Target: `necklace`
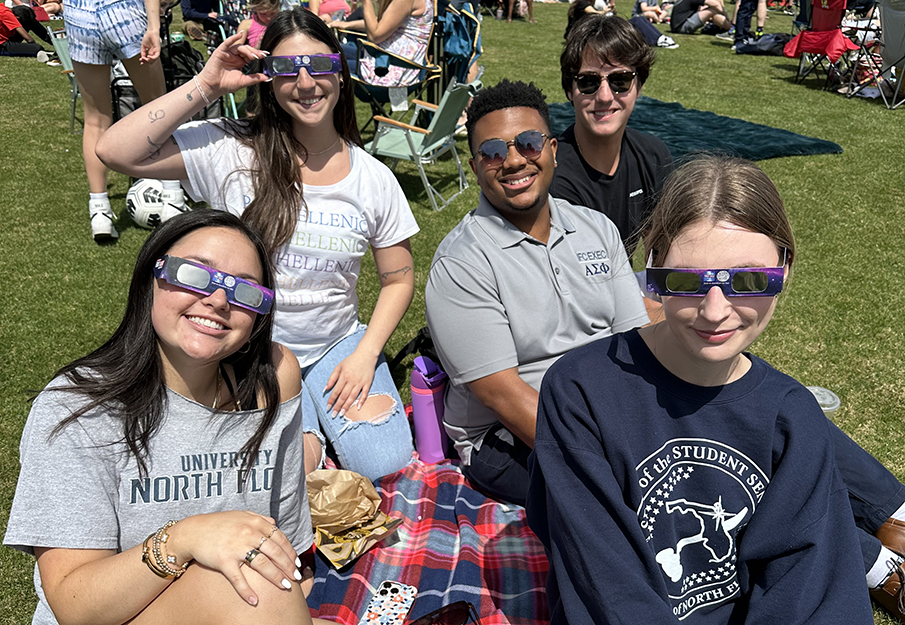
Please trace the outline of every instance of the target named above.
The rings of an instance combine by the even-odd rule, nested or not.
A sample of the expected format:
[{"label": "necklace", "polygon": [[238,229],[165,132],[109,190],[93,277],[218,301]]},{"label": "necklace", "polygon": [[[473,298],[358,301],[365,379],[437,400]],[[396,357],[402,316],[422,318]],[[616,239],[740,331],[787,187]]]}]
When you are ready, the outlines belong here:
[{"label": "necklace", "polygon": [[217,375],[215,392],[215,396],[212,404],[212,408],[215,412],[219,405],[219,399],[222,381],[222,377],[219,364],[217,370]]},{"label": "necklace", "polygon": [[308,152],[307,155],[308,157],[313,156],[317,156],[325,153],[333,149],[340,141],[341,137],[339,135],[336,140],[327,148],[321,151],[317,152]]}]

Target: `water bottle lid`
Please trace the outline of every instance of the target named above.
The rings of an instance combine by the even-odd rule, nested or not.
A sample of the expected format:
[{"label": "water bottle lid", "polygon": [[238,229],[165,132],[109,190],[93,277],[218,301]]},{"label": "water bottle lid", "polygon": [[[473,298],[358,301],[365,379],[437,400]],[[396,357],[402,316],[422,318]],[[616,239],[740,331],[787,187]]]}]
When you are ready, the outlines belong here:
[{"label": "water bottle lid", "polygon": [[448,376],[440,368],[438,364],[428,357],[423,356],[419,356],[414,359],[413,366],[423,377],[429,386],[433,386],[445,380]]}]

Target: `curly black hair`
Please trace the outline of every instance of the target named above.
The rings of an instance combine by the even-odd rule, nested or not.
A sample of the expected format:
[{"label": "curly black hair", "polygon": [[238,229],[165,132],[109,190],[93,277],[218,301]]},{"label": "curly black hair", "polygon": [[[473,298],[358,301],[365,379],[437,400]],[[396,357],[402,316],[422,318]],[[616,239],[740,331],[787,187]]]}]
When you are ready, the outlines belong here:
[{"label": "curly black hair", "polygon": [[495,85],[479,92],[473,99],[467,110],[467,117],[466,126],[468,142],[472,154],[474,154],[474,147],[472,143],[475,125],[481,118],[490,113],[500,110],[517,107],[531,108],[537,111],[542,118],[546,126],[545,130],[549,134],[551,130],[549,111],[543,92],[532,83],[527,84],[520,81],[511,81],[504,79]]}]

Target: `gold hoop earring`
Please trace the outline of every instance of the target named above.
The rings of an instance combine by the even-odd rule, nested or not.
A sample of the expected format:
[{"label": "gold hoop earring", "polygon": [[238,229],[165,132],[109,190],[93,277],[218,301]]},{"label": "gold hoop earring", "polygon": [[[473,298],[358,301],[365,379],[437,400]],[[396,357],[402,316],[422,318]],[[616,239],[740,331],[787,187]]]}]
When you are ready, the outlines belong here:
[{"label": "gold hoop earring", "polygon": [[250,350],[250,341],[243,345],[244,349],[240,349],[235,352],[237,354],[247,354]]}]

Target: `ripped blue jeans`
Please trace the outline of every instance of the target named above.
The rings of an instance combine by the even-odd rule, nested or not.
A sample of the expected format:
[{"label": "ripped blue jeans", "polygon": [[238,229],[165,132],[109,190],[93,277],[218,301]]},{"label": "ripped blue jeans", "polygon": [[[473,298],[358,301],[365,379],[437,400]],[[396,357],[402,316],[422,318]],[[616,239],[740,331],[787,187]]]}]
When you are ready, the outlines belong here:
[{"label": "ripped blue jeans", "polygon": [[[331,392],[322,392],[336,366],[353,352],[363,337],[365,330],[363,325],[359,330],[335,345],[318,361],[302,370],[303,392],[302,405],[303,431],[317,434],[323,446],[325,438],[333,448],[341,468],[354,471],[372,480],[397,471],[411,462],[413,449],[412,433],[399,396],[384,356],[380,355],[368,399],[388,398],[386,410],[382,411],[371,421],[355,421],[339,415],[333,417],[326,404]],[[319,465],[323,464],[323,455]]]}]

